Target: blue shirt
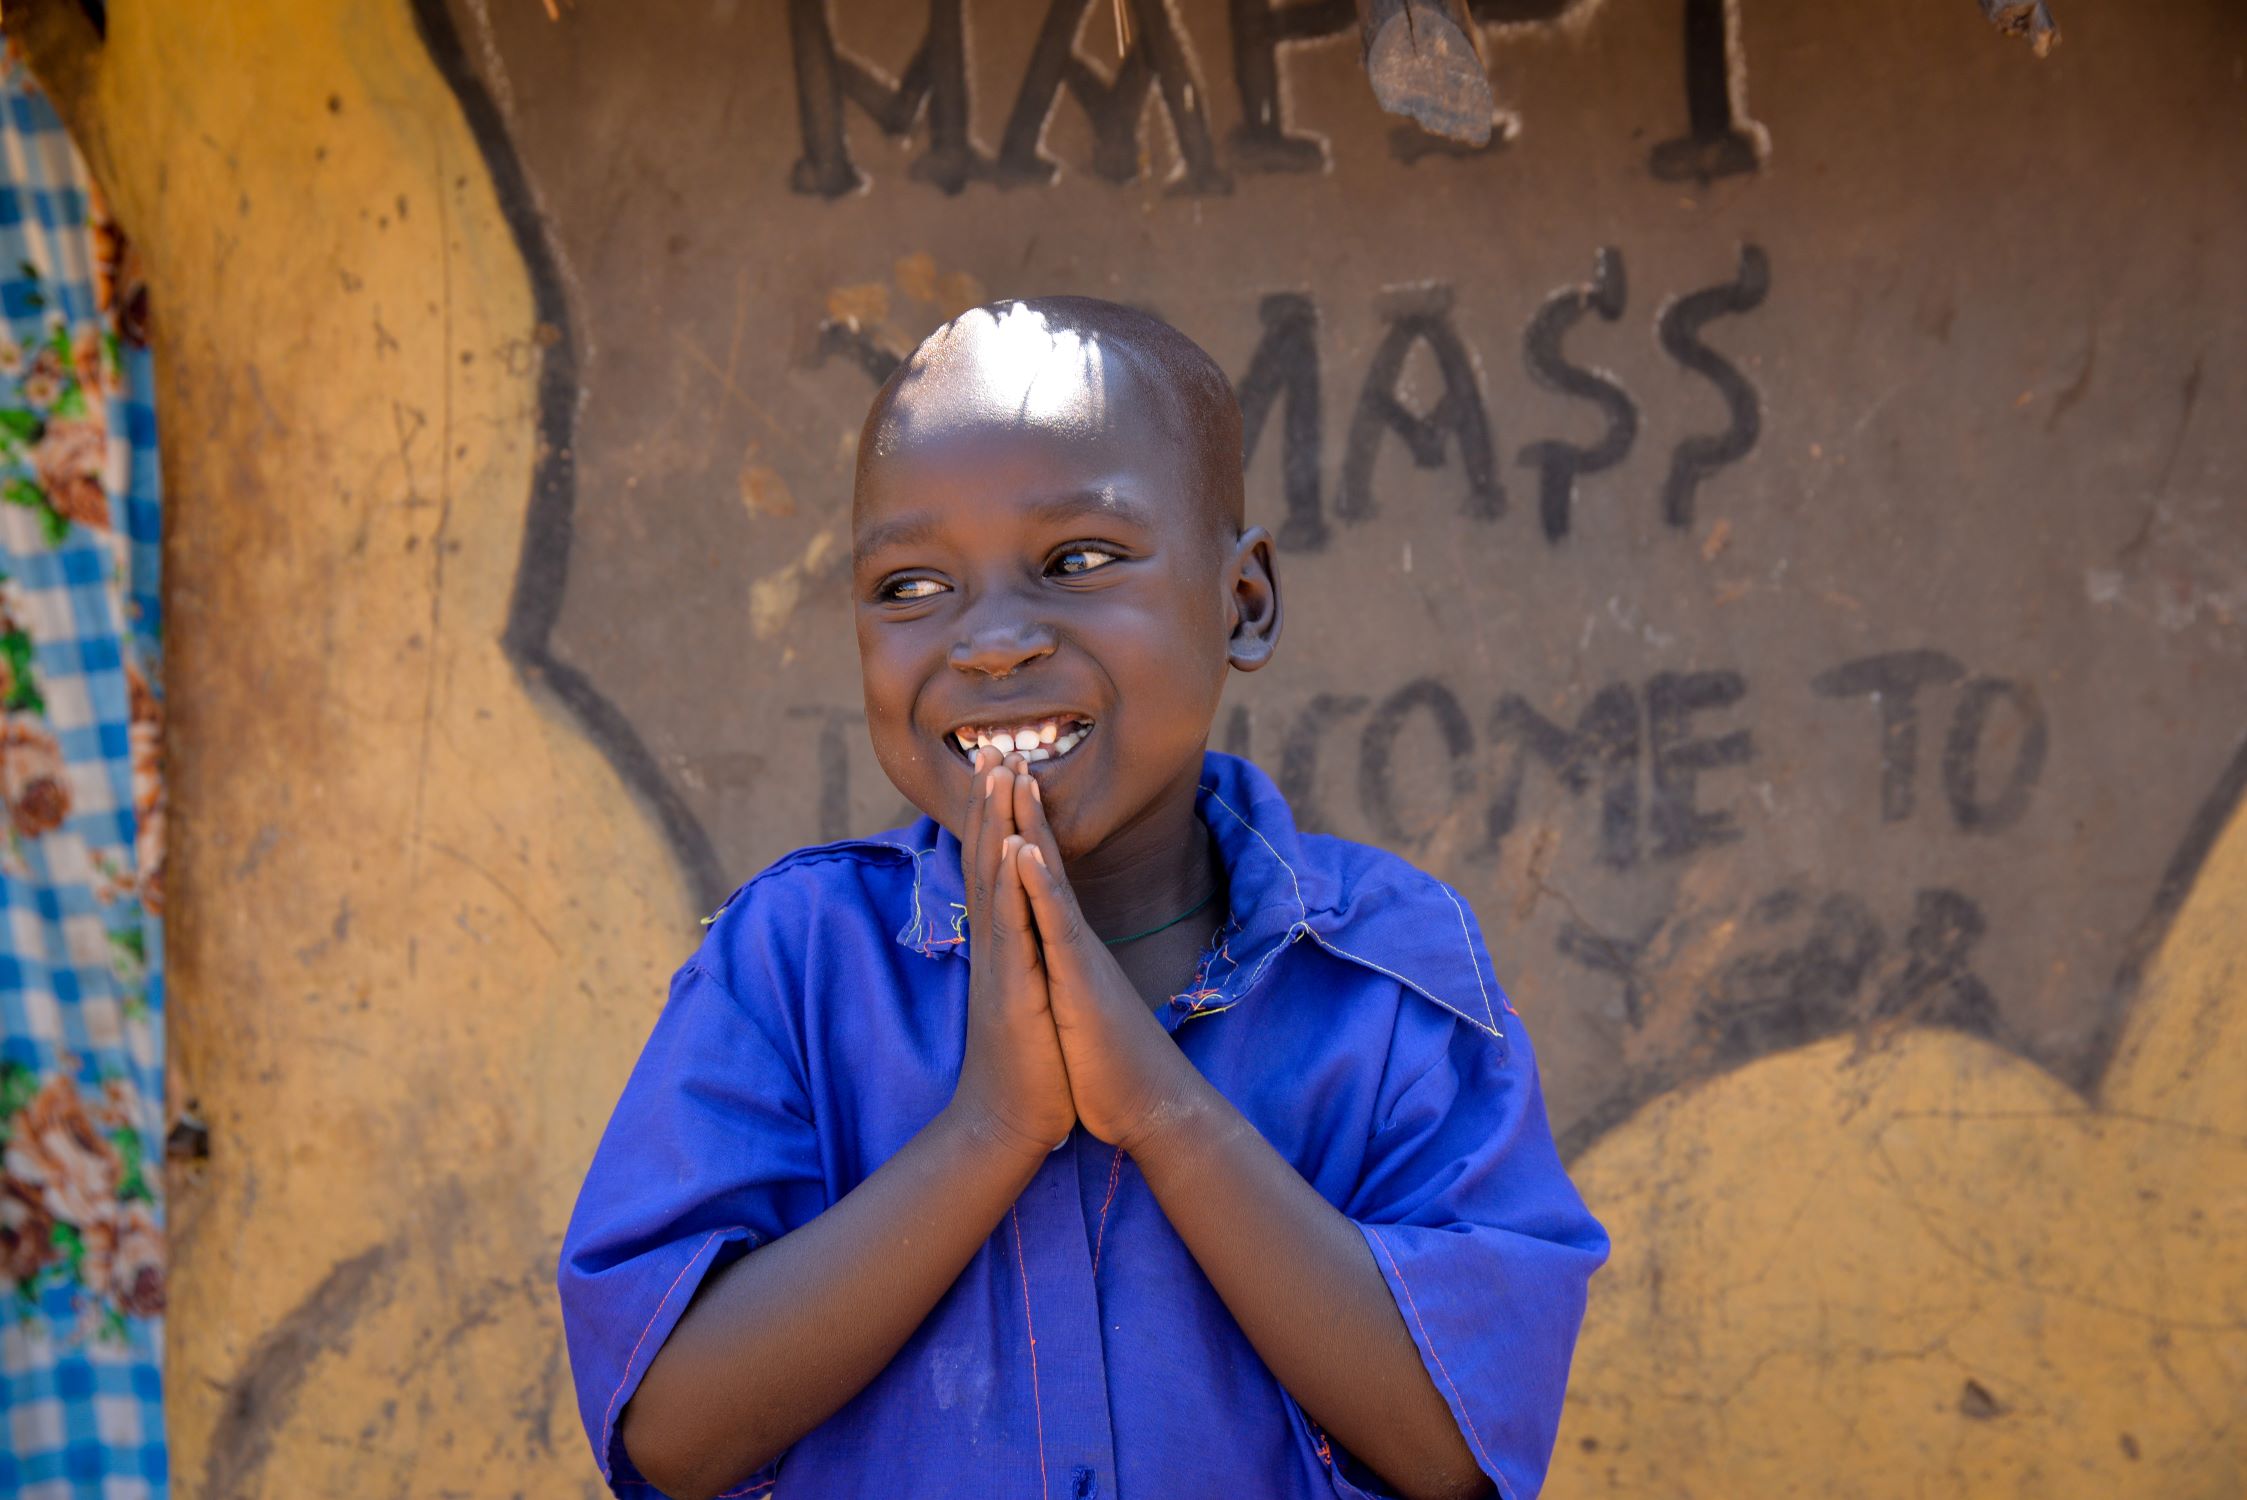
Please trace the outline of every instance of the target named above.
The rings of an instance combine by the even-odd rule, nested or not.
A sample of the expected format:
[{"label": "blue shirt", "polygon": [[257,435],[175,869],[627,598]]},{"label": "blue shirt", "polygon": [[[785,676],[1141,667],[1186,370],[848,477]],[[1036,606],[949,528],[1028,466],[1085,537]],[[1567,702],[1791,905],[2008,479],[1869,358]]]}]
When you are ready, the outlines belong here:
[{"label": "blue shirt", "polygon": [[[1358,1225],[1424,1362],[1479,1464],[1508,1500],[1530,1500],[1548,1465],[1589,1278],[1608,1245],[1556,1158],[1528,1036],[1501,994],[1475,920],[1450,887],[1391,855],[1332,837],[1300,834],[1274,785],[1247,761],[1209,754],[1198,803],[1228,872],[1228,914],[1193,986],[1158,1010],[1185,1055],[1318,1191]],[[616,1437],[619,1416],[697,1287],[714,1268],[811,1220],[877,1169],[945,1106],[961,1065],[969,972],[958,842],[926,817],[896,834],[791,853],[734,893],[681,969],[597,1151],[565,1238],[558,1278],[580,1411],[604,1475],[619,1496],[652,1496]],[[1265,1367],[1127,1157],[1078,1128],[1054,1154],[889,1366],[835,1415],[729,1494],[1067,1500],[1385,1495],[1379,1479],[1326,1438]]]}]

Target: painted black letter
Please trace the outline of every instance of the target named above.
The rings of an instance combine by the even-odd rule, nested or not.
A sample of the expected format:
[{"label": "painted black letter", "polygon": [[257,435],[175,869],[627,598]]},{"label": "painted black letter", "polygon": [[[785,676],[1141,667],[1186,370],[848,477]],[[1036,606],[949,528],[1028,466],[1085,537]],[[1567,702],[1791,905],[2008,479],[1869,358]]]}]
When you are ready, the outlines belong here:
[{"label": "painted black letter", "polygon": [[1316,694],[1289,727],[1283,741],[1278,787],[1295,813],[1297,826],[1304,831],[1326,831],[1317,800],[1318,757],[1323,734],[1344,718],[1364,710],[1367,700],[1360,695]]},{"label": "painted black letter", "polygon": [[968,141],[969,100],[961,0],[930,0],[929,29],[896,84],[887,83],[871,67],[837,49],[826,0],[790,0],[789,16],[803,153],[792,171],[791,186],[796,192],[834,198],[857,190],[862,180],[850,158],[844,128],[843,101],[856,102],[888,135],[905,137],[926,109],[930,134],[929,149],[911,165],[910,175],[953,194],[989,168]]},{"label": "painted black letter", "polygon": [[1684,66],[1688,111],[1687,135],[1656,144],[1650,156],[1650,169],[1659,180],[1675,181],[1693,178],[1702,181],[1757,170],[1769,140],[1762,126],[1747,117],[1745,95],[1746,67],[1734,0],[1684,0]]},{"label": "painted black letter", "polygon": [[1241,120],[1227,138],[1233,164],[1249,172],[1318,171],[1328,159],[1323,138],[1292,132],[1287,129],[1279,70],[1280,49],[1286,45],[1355,30],[1358,22],[1354,0],[1307,0],[1285,5],[1275,0],[1232,0],[1229,7],[1236,83],[1241,102]]},{"label": "painted black letter", "polygon": [[1639,813],[1640,722],[1637,701],[1627,685],[1612,684],[1600,690],[1580,714],[1574,732],[1562,729],[1518,694],[1502,697],[1492,719],[1493,744],[1516,742],[1521,748],[1500,780],[1488,812],[1486,852],[1494,851],[1517,824],[1520,793],[1532,753],[1545,763],[1563,789],[1578,797],[1591,787],[1596,773],[1601,785],[1600,862],[1615,868],[1629,867],[1636,859]]},{"label": "painted black letter", "polygon": [[1848,893],[1829,893],[1812,908],[1805,892],[1785,886],[1759,900],[1748,913],[1750,927],[1773,929],[1793,926],[1807,919],[1808,929],[1800,946],[1749,950],[1727,961],[1714,976],[1696,1009],[1696,1027],[1712,1045],[1716,1062],[1728,1064],[1808,1043],[1847,1026],[1850,1005],[1884,947],[1881,930],[1861,901]]},{"label": "painted black letter", "polygon": [[1397,736],[1411,712],[1424,709],[1440,733],[1448,756],[1450,788],[1454,802],[1473,794],[1472,730],[1455,696],[1441,682],[1426,676],[1409,682],[1385,699],[1363,732],[1359,766],[1359,800],[1377,836],[1396,846],[1412,842],[1417,836],[1405,827],[1397,812],[1391,757]]},{"label": "painted black letter", "polygon": [[1042,154],[1039,138],[1064,88],[1084,107],[1095,133],[1093,172],[1111,182],[1131,182],[1140,172],[1140,135],[1147,91],[1158,82],[1182,161],[1173,192],[1201,195],[1229,193],[1231,181],[1218,165],[1203,104],[1207,92],[1198,81],[1186,40],[1165,0],[1130,0],[1134,40],[1111,80],[1105,80],[1075,49],[1075,39],[1092,0],[1053,0],[1003,135],[996,168],[1002,184],[1044,184],[1054,179],[1058,165]]},{"label": "painted black letter", "polygon": [[1931,649],[1886,653],[1857,659],[1819,674],[1811,683],[1814,692],[1829,698],[1869,696],[1879,708],[1882,752],[1881,821],[1898,822],[1908,818],[1914,808],[1919,718],[1915,695],[1922,686],[1950,684],[1964,675],[1964,667],[1953,658]]},{"label": "painted black letter", "polygon": [[[1979,677],[1965,686],[1954,713],[1943,760],[1944,783],[1954,818],[1960,830],[1993,834],[2013,825],[2024,814],[2044,764],[2048,748],[2048,723],[2033,683]],[[1998,795],[1984,800],[1979,794],[1979,756],[1991,708],[2000,697],[2009,701],[2021,725],[2012,773]]]},{"label": "painted black letter", "polygon": [[1750,730],[1740,729],[1716,738],[1689,738],[1691,715],[1736,704],[1746,693],[1745,681],[1737,672],[1722,670],[1682,674],[1662,673],[1650,678],[1646,691],[1652,794],[1649,821],[1655,837],[1655,854],[1677,858],[1706,847],[1737,841],[1743,835],[1731,811],[1701,809],[1695,800],[1699,773],[1746,762],[1754,755]]},{"label": "painted black letter", "polygon": [[1741,247],[1737,280],[1682,296],[1665,309],[1657,322],[1662,346],[1679,364],[1714,383],[1727,406],[1731,422],[1724,432],[1687,437],[1675,447],[1663,495],[1663,515],[1670,525],[1687,529],[1693,522],[1697,487],[1706,476],[1750,453],[1759,436],[1760,416],[1757,392],[1736,367],[1699,338],[1702,327],[1718,317],[1746,312],[1762,304],[1769,289],[1769,266],[1763,250],[1752,244]]},{"label": "painted black letter", "polygon": [[1609,323],[1619,319],[1626,305],[1625,269],[1619,249],[1603,248],[1597,251],[1592,282],[1564,289],[1549,298],[1532,321],[1525,337],[1525,361],[1532,376],[1547,389],[1593,401],[1605,413],[1608,426],[1597,443],[1587,448],[1551,439],[1532,443],[1521,449],[1520,462],[1540,469],[1540,516],[1547,541],[1558,541],[1569,532],[1576,477],[1612,467],[1626,457],[1635,439],[1640,417],[1628,394],[1614,380],[1566,360],[1561,349],[1564,337],[1590,307]]},{"label": "painted black letter", "polygon": [[1317,307],[1307,295],[1281,293],[1263,297],[1259,310],[1265,331],[1236,390],[1243,420],[1243,464],[1250,462],[1275,401],[1284,404],[1281,459],[1285,513],[1276,541],[1284,551],[1323,550],[1328,535],[1322,512],[1319,475],[1323,444]]},{"label": "painted black letter", "polygon": [[1994,1030],[1997,1018],[1996,1003],[1986,984],[1969,969],[1970,951],[1987,931],[1987,921],[1974,902],[1956,891],[1932,887],[1916,892],[1914,917],[1906,940],[1907,964],[1876,1000],[1874,1014],[1885,1017],[1909,1013],[1916,1022],[1950,1026],[1987,1036]]},{"label": "painted black letter", "polygon": [[[1463,513],[1485,519],[1503,514],[1504,496],[1495,461],[1493,435],[1468,351],[1451,322],[1452,292],[1448,286],[1433,285],[1390,295],[1383,305],[1391,324],[1371,363],[1349,430],[1337,512],[1352,523],[1369,518],[1377,510],[1370,485],[1381,441],[1392,432],[1404,439],[1416,464],[1426,470],[1443,466],[1449,440],[1456,441],[1468,482]],[[1414,343],[1425,343],[1435,358],[1444,383],[1443,395],[1425,417],[1404,406],[1397,386]]]}]

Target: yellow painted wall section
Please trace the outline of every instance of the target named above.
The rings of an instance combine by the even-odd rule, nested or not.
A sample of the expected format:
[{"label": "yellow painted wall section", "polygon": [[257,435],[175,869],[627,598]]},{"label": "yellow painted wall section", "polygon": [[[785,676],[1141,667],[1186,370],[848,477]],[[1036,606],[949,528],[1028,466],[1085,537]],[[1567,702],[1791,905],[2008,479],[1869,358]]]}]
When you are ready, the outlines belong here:
[{"label": "yellow painted wall section", "polygon": [[[98,66],[75,72],[68,6],[33,6],[40,57],[149,261],[156,306],[168,496],[169,674],[177,838],[171,985],[175,1103],[194,1098],[212,1127],[209,1165],[173,1182],[175,1265],[168,1393],[182,1495],[548,1495],[596,1489],[569,1402],[549,1266],[578,1173],[690,930],[689,905],[652,824],[569,721],[516,680],[498,646],[530,484],[539,341],[524,275],[477,151],[401,4],[309,0],[116,6]],[[1760,1061],[1660,1100],[1593,1146],[1576,1171],[1619,1246],[1596,1288],[1551,1496],[2237,1496],[2247,1487],[2247,819],[2233,819],[2156,959],[2095,1104],[1990,1044],[1924,1029],[1832,1041]]]},{"label": "yellow painted wall section", "polygon": [[173,1100],[196,1099],[211,1131],[208,1168],[173,1183],[174,1274],[167,1386],[178,1492],[217,1496],[573,1494],[598,1489],[571,1404],[552,1291],[552,1258],[578,1178],[694,920],[659,837],[577,729],[521,686],[499,646],[530,487],[538,342],[526,280],[476,147],[401,4],[226,0],[112,7],[109,39],[72,112],[148,264],[156,311],[167,513],[167,651],[177,879],[171,930]]},{"label": "yellow painted wall section", "polygon": [[2247,813],[2224,832],[2150,968],[2105,1085],[2090,1105],[2017,1057],[1970,1037],[1926,1030],[1808,1046],[1663,1098],[1585,1153],[1576,1178],[1614,1234],[1618,1253],[1596,1285],[1549,1494],[1553,1496],[2132,1496],[2216,1500],[2247,1494]]}]

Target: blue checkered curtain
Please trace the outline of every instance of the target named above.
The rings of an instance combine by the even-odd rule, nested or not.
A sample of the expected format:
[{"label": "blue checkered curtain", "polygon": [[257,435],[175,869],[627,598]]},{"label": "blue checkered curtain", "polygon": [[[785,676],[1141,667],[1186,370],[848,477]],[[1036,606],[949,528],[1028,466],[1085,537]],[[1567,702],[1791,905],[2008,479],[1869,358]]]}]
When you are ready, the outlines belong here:
[{"label": "blue checkered curtain", "polygon": [[107,218],[59,121],[19,58],[0,60],[0,1144],[0,1496],[142,1498],[167,1490],[160,1376],[166,1265],[162,1226],[163,1065],[160,913],[164,818],[159,765],[158,475],[150,366],[129,249]]}]

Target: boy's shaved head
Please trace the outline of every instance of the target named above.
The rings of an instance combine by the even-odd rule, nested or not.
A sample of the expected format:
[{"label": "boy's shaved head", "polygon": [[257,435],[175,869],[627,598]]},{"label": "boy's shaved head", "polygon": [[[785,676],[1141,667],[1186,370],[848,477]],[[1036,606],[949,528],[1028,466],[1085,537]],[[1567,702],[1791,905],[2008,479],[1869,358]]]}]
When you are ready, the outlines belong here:
[{"label": "boy's shaved head", "polygon": [[1244,525],[1242,415],[1230,382],[1210,356],[1184,334],[1148,313],[1096,298],[1061,296],[997,302],[962,313],[925,338],[878,392],[862,432],[858,460],[861,482],[868,466],[928,437],[941,437],[968,427],[1018,426],[1087,441],[1124,436],[1151,418],[1198,481],[1191,486],[1214,527],[1229,539]]}]

